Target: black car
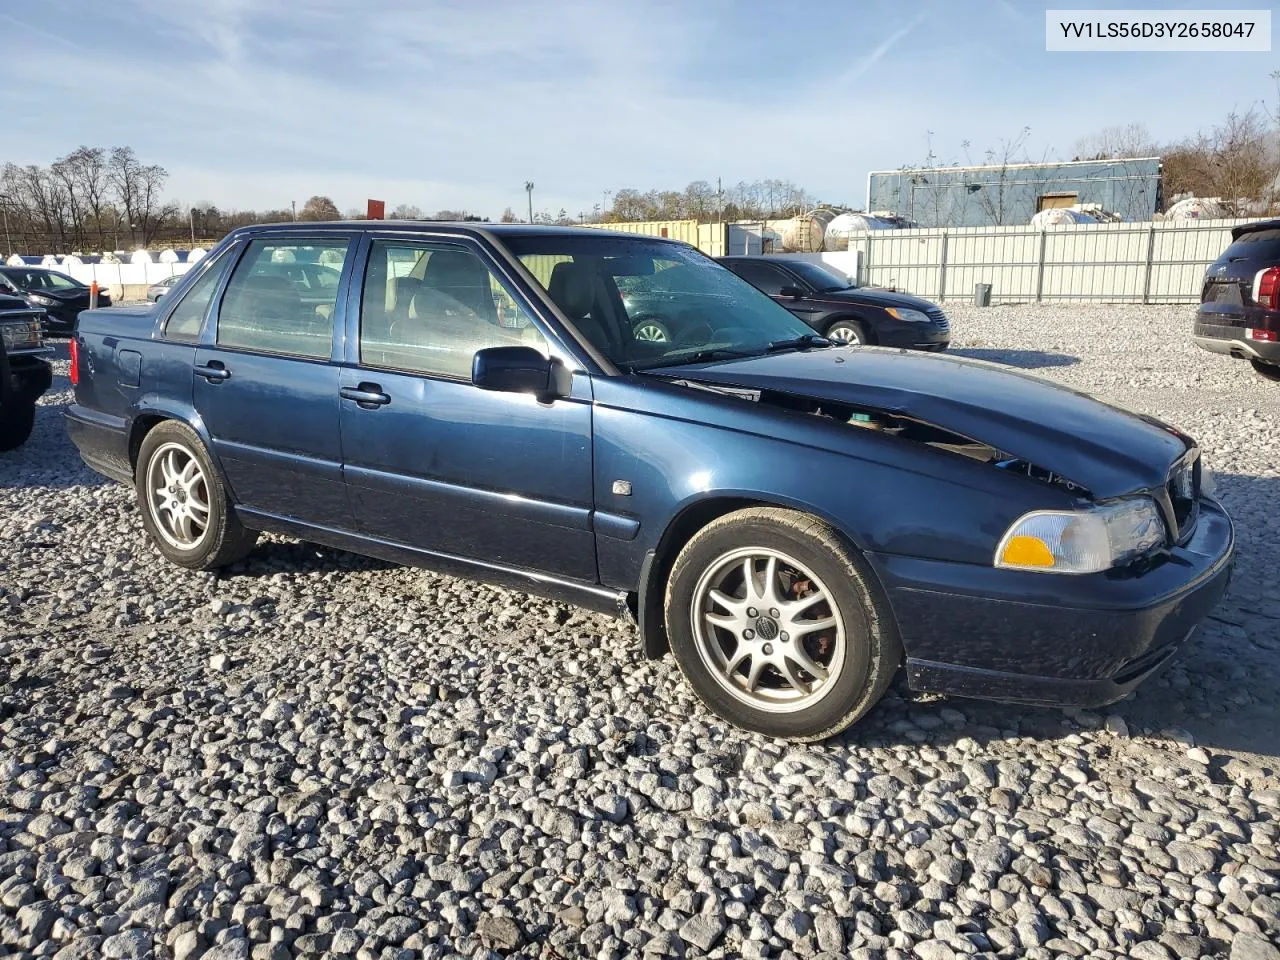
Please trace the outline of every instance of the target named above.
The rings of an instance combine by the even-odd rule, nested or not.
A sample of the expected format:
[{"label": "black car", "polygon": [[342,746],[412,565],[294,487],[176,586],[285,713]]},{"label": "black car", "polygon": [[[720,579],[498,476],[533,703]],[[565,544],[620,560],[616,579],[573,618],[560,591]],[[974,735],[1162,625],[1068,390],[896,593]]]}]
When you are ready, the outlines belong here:
[{"label": "black car", "polygon": [[[52,332],[72,332],[78,313],[90,307],[90,287],[63,273],[45,267],[0,267],[0,293],[10,293],[45,311],[47,329]],[[99,292],[98,306],[111,306],[110,297],[104,292]]]},{"label": "black car", "polygon": [[1233,241],[1222,255],[1207,269],[1194,328],[1194,340],[1201,347],[1209,351],[1249,360],[1256,371],[1273,381],[1280,381],[1280,218],[1235,227],[1232,231]]},{"label": "black car", "polygon": [[719,257],[719,262],[772,298],[827,338],[840,342],[912,348],[933,351],[945,350],[950,341],[949,321],[941,309],[931,302],[905,294],[858,286],[816,263],[768,256]]},{"label": "black car", "polygon": [[41,311],[33,308],[20,298],[0,295],[0,451],[12,450],[24,443],[32,431],[36,403],[39,397],[49,389],[52,381],[50,365],[44,357],[48,352],[42,337],[43,317]]}]

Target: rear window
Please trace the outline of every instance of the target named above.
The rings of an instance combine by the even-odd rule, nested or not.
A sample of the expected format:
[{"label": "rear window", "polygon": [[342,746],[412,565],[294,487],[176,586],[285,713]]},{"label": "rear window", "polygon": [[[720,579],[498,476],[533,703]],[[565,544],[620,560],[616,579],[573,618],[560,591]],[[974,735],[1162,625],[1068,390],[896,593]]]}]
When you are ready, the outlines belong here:
[{"label": "rear window", "polygon": [[1267,229],[1244,234],[1230,245],[1223,255],[1222,259],[1246,259],[1250,261],[1269,261],[1280,264],[1280,229]]}]

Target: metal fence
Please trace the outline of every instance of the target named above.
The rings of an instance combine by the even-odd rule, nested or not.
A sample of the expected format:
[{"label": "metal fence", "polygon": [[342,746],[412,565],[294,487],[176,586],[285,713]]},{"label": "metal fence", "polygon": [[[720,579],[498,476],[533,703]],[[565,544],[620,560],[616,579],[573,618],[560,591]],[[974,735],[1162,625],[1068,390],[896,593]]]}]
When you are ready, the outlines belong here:
[{"label": "metal fence", "polygon": [[887,286],[939,301],[971,297],[976,283],[992,284],[992,303],[1085,301],[1142,303],[1146,304],[1198,302],[1205,269],[1231,243],[1230,228],[1249,219],[1065,225],[1040,229],[1025,227],[989,227],[874,231],[851,241],[851,249],[862,250],[861,282]]}]

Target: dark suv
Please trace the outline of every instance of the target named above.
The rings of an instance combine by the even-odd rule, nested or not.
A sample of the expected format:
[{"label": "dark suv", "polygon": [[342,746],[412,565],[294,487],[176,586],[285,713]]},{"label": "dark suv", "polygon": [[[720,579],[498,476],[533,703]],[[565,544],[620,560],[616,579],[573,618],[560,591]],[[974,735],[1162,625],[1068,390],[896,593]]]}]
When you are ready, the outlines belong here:
[{"label": "dark suv", "polygon": [[937,351],[945,350],[950,340],[949,321],[941,309],[931,302],[906,294],[857,286],[816,263],[768,256],[718,257],[720,262],[828,338],[842,343],[859,343]]},{"label": "dark suv", "polygon": [[1256,371],[1271,380],[1280,380],[1280,218],[1236,226],[1232,231],[1233,241],[1224,253],[1207,269],[1194,328],[1194,341],[1204,349],[1250,361]]},{"label": "dark suv", "polygon": [[0,295],[0,451],[12,450],[24,443],[32,431],[37,400],[51,386],[51,368],[45,357],[48,352],[42,339],[43,311],[32,308],[20,298]]}]

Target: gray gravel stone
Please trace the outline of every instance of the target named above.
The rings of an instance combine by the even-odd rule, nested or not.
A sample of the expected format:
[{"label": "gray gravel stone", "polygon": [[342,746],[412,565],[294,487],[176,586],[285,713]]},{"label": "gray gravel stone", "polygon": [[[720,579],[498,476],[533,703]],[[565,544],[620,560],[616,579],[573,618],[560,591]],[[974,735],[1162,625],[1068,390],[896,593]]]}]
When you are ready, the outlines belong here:
[{"label": "gray gravel stone", "polygon": [[246,561],[214,576],[171,567],[143,540],[130,491],[99,480],[79,464],[60,417],[70,397],[61,360],[54,390],[42,400],[32,441],[0,460],[0,954],[80,960],[150,951],[182,960],[330,955],[366,959],[500,955],[922,958],[928,956],[1232,957],[1273,960],[1280,892],[1280,785],[1275,774],[1274,704],[1280,701],[1280,605],[1270,573],[1280,566],[1280,392],[1240,364],[1196,350],[1187,337],[1189,307],[970,307],[949,303],[957,353],[1006,363],[1178,424],[1197,438],[1237,524],[1238,563],[1228,596],[1165,670],[1109,710],[1051,710],[907,696],[900,685],[854,729],[824,745],[784,745],[734,730],[698,706],[671,660],[641,661],[630,624],[500,589],[267,536]]}]

